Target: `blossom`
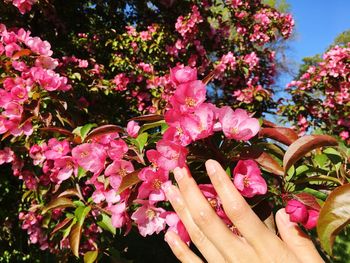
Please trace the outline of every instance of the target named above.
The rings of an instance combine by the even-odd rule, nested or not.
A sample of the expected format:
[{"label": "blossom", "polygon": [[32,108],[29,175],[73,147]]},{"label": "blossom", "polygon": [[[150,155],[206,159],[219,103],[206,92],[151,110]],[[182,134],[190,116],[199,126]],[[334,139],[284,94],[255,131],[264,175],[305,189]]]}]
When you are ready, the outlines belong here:
[{"label": "blossom", "polygon": [[61,141],[59,141],[55,138],[51,138],[48,142],[48,144],[44,154],[47,159],[54,160],[56,159],[64,156],[70,152],[69,142],[65,140]]},{"label": "blossom", "polygon": [[147,201],[142,201],[140,200],[137,202],[143,205],[140,207],[132,214],[131,219],[134,220],[138,227],[138,229],[141,235],[145,237],[145,236],[150,235],[157,233],[157,234],[165,228],[166,222],[165,218],[161,216],[165,211],[163,208],[158,208],[156,207],[152,204]]},{"label": "blossom", "polygon": [[109,177],[109,182],[112,187],[117,191],[121,183],[123,177],[124,177],[128,174],[134,171],[134,167],[130,161],[120,160],[115,160],[114,162],[107,167],[105,171],[105,176]]},{"label": "blossom", "polygon": [[138,132],[140,129],[140,127],[137,122],[133,121],[129,121],[127,125],[127,132],[130,137],[135,138],[137,137],[138,133]]},{"label": "blossom", "polygon": [[179,85],[176,90],[173,97],[169,100],[174,108],[177,109],[182,112],[187,112],[191,110],[195,110],[198,106],[204,102],[206,98],[206,90],[205,86],[203,82],[199,80],[194,80],[196,81],[193,81],[182,84]]},{"label": "blossom", "polygon": [[307,208],[304,204],[297,200],[293,199],[288,201],[285,209],[287,214],[289,214],[290,218],[290,219],[292,222],[301,223],[305,223],[308,219],[308,213]]},{"label": "blossom", "polygon": [[187,133],[191,138],[194,141],[207,137],[213,134],[214,122],[215,114],[214,112],[215,108],[214,104],[204,103],[195,110],[193,114],[189,115],[185,115],[185,117],[181,119],[181,126],[185,133]]},{"label": "blossom", "polygon": [[176,85],[177,85],[193,81],[197,80],[197,70],[196,68],[192,68],[188,66],[177,66],[175,67],[170,69],[170,78],[172,82]]},{"label": "blossom", "polygon": [[311,209],[309,210],[308,211],[308,218],[304,224],[302,225],[307,229],[311,229],[315,227],[316,227],[318,218],[319,216],[319,211],[318,211]]},{"label": "blossom", "polygon": [[59,171],[57,175],[57,178],[59,182],[61,182],[71,177],[73,173],[76,175],[78,174],[78,168],[74,160],[71,156],[66,156],[62,157],[55,159],[54,163],[54,167],[58,169]]},{"label": "blossom", "polygon": [[259,121],[255,118],[250,117],[246,111],[242,109],[237,109],[234,111],[228,106],[223,106],[219,111],[219,120],[222,126],[222,130],[226,137],[231,139],[247,141],[253,137],[259,132],[260,128]]},{"label": "blossom", "polygon": [[103,146],[97,143],[85,143],[75,147],[72,151],[72,155],[76,162],[83,168],[88,171],[90,171],[94,173],[98,173],[102,171],[104,167],[105,162],[107,155],[105,150]]},{"label": "blossom", "polygon": [[165,216],[166,223],[169,227],[167,231],[173,231],[178,234],[181,239],[188,245],[190,244],[190,237],[184,225],[177,214],[174,212],[167,212],[166,211]]},{"label": "blossom", "polygon": [[234,179],[233,177],[235,187],[239,190],[242,195],[249,198],[254,196],[258,194],[261,195],[265,194],[267,191],[267,186],[266,182],[262,176],[261,177],[261,172],[257,164],[254,160],[239,160],[233,172]]},{"label": "blossom", "polygon": [[158,159],[157,164],[162,168],[169,171],[174,169],[177,167],[184,167],[186,159],[187,154],[188,152],[186,148],[173,142],[168,140],[163,139],[159,141],[158,142],[156,146],[157,150],[160,154],[160,156]]},{"label": "blossom", "polygon": [[139,177],[143,182],[139,188],[138,190],[138,194],[137,198],[139,198],[143,199],[148,198],[150,202],[155,202],[167,200],[164,192],[162,189],[166,183],[167,185],[171,184],[171,181],[169,181],[168,171],[161,169],[154,171],[151,169],[145,168],[144,171],[139,173]]}]

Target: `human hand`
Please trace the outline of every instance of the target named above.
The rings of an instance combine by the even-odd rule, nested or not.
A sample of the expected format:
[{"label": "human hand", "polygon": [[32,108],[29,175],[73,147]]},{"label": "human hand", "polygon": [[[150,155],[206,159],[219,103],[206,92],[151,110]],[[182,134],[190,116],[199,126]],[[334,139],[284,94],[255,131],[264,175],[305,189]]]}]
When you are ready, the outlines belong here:
[{"label": "human hand", "polygon": [[[276,213],[276,221],[279,232],[280,238],[270,231],[254,212],[235,187],[231,180],[217,161],[207,160],[206,167],[209,177],[221,200],[225,212],[242,236],[235,235],[217,215],[201,192],[193,178],[185,168],[175,168],[174,173],[179,188],[173,185],[164,189],[171,204],[185,226],[192,241],[207,261],[216,263],[225,262],[249,263],[262,262],[284,262],[313,263],[324,262],[318,253],[311,240],[301,230],[296,223],[291,222],[283,208]],[[176,233],[172,231],[167,231],[165,238],[176,257],[183,263],[203,262],[196,254],[192,252]]]}]

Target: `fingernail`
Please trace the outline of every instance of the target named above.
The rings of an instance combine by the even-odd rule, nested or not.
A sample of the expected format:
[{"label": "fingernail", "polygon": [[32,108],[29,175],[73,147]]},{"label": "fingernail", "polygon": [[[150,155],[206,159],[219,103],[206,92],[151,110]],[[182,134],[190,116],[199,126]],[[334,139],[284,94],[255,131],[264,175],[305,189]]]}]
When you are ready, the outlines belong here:
[{"label": "fingernail", "polygon": [[175,186],[173,185],[169,185],[168,187],[164,187],[166,188],[162,190],[164,190],[166,195],[169,200],[175,200],[177,197],[177,191],[176,193]]},{"label": "fingernail", "polygon": [[281,209],[281,211],[279,211],[279,218],[281,222],[282,223],[287,227],[292,227],[297,226],[297,224],[293,222],[290,221],[290,217],[289,216],[285,211],[284,209]]},{"label": "fingernail", "polygon": [[173,236],[172,233],[172,231],[167,231],[164,237],[165,241],[170,245],[175,245],[176,242],[174,241],[176,241]]},{"label": "fingernail", "polygon": [[207,173],[211,175],[216,173],[217,169],[217,165],[215,161],[213,160],[208,160],[208,162],[207,160],[205,164],[207,172]]},{"label": "fingernail", "polygon": [[178,181],[182,179],[184,175],[184,172],[182,168],[178,167],[176,167],[173,172],[175,177],[176,181]]}]

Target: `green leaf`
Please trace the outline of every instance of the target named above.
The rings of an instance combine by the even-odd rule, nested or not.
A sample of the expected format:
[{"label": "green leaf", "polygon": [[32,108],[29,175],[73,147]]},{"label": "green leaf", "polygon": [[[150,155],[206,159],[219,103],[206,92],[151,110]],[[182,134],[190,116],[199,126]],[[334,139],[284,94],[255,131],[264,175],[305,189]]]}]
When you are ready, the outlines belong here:
[{"label": "green leaf", "polygon": [[296,175],[296,176],[300,175],[305,172],[309,170],[309,167],[306,165],[302,165],[298,167],[297,167],[295,171]]},{"label": "green leaf", "polygon": [[148,133],[141,133],[136,139],[137,145],[140,151],[141,153],[144,147],[147,142],[148,138]]},{"label": "green leaf", "polygon": [[91,263],[95,262],[98,256],[98,252],[97,250],[93,250],[93,251],[86,252],[84,255],[84,263]]},{"label": "green leaf", "polygon": [[78,179],[80,179],[86,176],[87,171],[81,167],[79,165],[78,170],[78,174],[77,175]]},{"label": "green leaf", "polygon": [[315,155],[314,159],[319,167],[322,168],[324,167],[328,160],[328,159],[327,155],[323,154],[319,154]]},{"label": "green leaf", "polygon": [[157,127],[159,127],[165,124],[165,121],[163,120],[162,120],[155,122],[151,123],[147,123],[143,125],[140,129],[139,133],[141,133],[141,134],[147,130]]},{"label": "green leaf", "polygon": [[83,225],[85,219],[89,212],[90,212],[91,208],[90,206],[82,207],[84,206],[79,206],[75,211],[75,217],[77,218],[77,222],[81,225]]},{"label": "green leaf", "polygon": [[228,166],[225,171],[228,176],[231,177],[231,170],[229,166]]},{"label": "green leaf", "polygon": [[86,207],[78,207],[75,211],[75,213],[76,223],[73,225],[69,235],[70,246],[73,253],[76,257],[79,257],[79,249],[81,237],[82,229],[85,219],[89,212],[90,212],[91,208],[92,207],[88,206]]},{"label": "green leaf", "polygon": [[322,246],[328,254],[332,255],[332,249],[334,242],[335,238],[338,234],[341,231],[349,224],[350,220],[350,184],[346,184],[337,188],[331,192],[323,206],[320,212],[317,227],[317,232]]},{"label": "green leaf", "polygon": [[42,214],[44,214],[50,210],[58,208],[75,207],[74,203],[69,199],[65,197],[60,197],[53,200],[42,210]]},{"label": "green leaf", "polygon": [[112,224],[111,217],[110,217],[107,215],[103,213],[102,212],[102,217],[101,221],[98,221],[97,223],[101,228],[110,232],[114,235],[116,234],[116,229]]},{"label": "green leaf", "polygon": [[87,135],[90,131],[92,128],[98,126],[95,124],[87,124],[83,126],[80,131],[80,135],[84,141],[84,139],[85,139]]}]

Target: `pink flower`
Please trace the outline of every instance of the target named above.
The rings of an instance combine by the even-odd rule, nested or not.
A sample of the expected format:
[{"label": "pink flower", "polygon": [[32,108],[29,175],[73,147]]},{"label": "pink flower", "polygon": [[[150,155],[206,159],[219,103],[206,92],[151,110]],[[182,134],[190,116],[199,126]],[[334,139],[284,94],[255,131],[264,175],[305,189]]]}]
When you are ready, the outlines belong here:
[{"label": "pink flower", "polygon": [[194,110],[201,104],[205,101],[206,97],[206,88],[203,82],[199,80],[195,80],[195,81],[188,82],[184,84],[180,84],[177,88],[175,92],[173,97],[169,100],[174,108],[180,110],[180,112],[186,112]]},{"label": "pink flower", "polygon": [[76,176],[78,172],[78,168],[74,160],[71,156],[66,156],[64,157],[63,157],[55,159],[54,163],[54,167],[58,169],[59,171],[57,175],[57,178],[59,182],[66,180],[71,177],[73,173],[74,173]]},{"label": "pink flower", "polygon": [[138,133],[138,132],[140,129],[140,127],[137,122],[133,121],[129,121],[127,125],[127,132],[130,137],[135,138],[137,137]]},{"label": "pink flower", "polygon": [[189,134],[192,140],[194,141],[208,137],[213,134],[214,122],[215,115],[214,110],[215,106],[211,104],[207,103],[203,103],[195,110],[193,114],[189,114],[185,116],[185,117],[181,119],[181,126],[185,133]]},{"label": "pink flower", "polygon": [[111,216],[112,225],[117,228],[120,228],[126,225],[131,227],[130,219],[126,211],[126,206],[125,202],[123,202],[112,206],[107,209],[112,212],[112,218]]},{"label": "pink flower", "polygon": [[170,78],[172,82],[176,85],[177,85],[193,81],[197,80],[197,69],[186,66],[177,66],[175,67],[170,69]]},{"label": "pink flower", "polygon": [[106,168],[105,172],[105,176],[109,176],[109,182],[113,189],[118,190],[119,187],[121,183],[123,177],[124,177],[128,174],[134,171],[134,167],[130,161],[120,160],[116,160]]},{"label": "pink flower", "polygon": [[307,221],[302,225],[307,229],[314,229],[312,228],[316,227],[318,218],[319,216],[319,211],[318,211],[311,209],[309,210],[308,211],[308,217]]},{"label": "pink flower", "polygon": [[109,157],[113,160],[117,160],[121,159],[128,150],[128,146],[127,145],[123,140],[119,139],[120,140],[114,140],[110,141],[110,144],[107,151]]},{"label": "pink flower", "polygon": [[339,132],[341,133],[339,134],[342,139],[345,140],[349,138],[349,132],[347,131],[341,131],[343,132]]},{"label": "pink flower", "polygon": [[156,146],[157,150],[160,153],[160,157],[159,157],[157,162],[159,166],[160,167],[164,169],[169,171],[174,169],[177,167],[184,167],[186,161],[186,157],[188,153],[187,149],[184,147],[173,142],[163,139],[159,141],[158,142]]},{"label": "pink flower", "polygon": [[165,218],[161,216],[165,211],[163,208],[158,208],[151,204],[146,201],[139,200],[138,202],[143,205],[140,207],[132,214],[131,219],[134,220],[138,227],[138,229],[141,235],[145,237],[145,236],[150,235],[157,233],[157,234],[165,228],[166,223]]},{"label": "pink flower", "polygon": [[213,185],[211,184],[201,184],[200,183],[199,188],[204,196],[208,201],[219,217],[228,225],[232,225],[231,221],[230,220],[227,216],[223,209],[221,201],[217,194],[217,193]]},{"label": "pink flower", "polygon": [[35,165],[39,165],[43,163],[44,162],[46,158],[44,154],[45,148],[46,148],[46,144],[44,144],[41,146],[40,146],[36,144],[30,148],[29,155],[33,160],[33,164]]},{"label": "pink flower", "polygon": [[143,168],[144,172],[140,172],[139,175],[140,178],[143,182],[139,188],[138,190],[138,194],[137,198],[144,199],[148,198],[151,202],[155,202],[167,200],[164,192],[161,187],[165,184],[171,184],[171,180],[170,182],[168,176],[168,171],[166,171],[162,169],[158,169],[157,171],[152,171],[154,170],[147,168]]},{"label": "pink flower", "polygon": [[239,190],[242,195],[249,198],[254,196],[258,194],[261,195],[265,194],[267,191],[267,185],[264,179],[261,175],[261,172],[257,164],[254,160],[239,160],[233,172],[234,178],[234,183],[235,187]]},{"label": "pink flower", "polygon": [[103,146],[97,143],[86,143],[75,147],[72,151],[72,155],[76,162],[83,168],[88,171],[90,171],[96,174],[100,173],[103,170],[105,162],[107,155]]},{"label": "pink flower", "polygon": [[70,152],[69,143],[67,140],[59,141],[55,138],[51,138],[48,142],[48,145],[45,152],[45,156],[47,159],[54,160],[56,159],[64,156]]},{"label": "pink flower", "polygon": [[223,132],[227,138],[246,141],[253,137],[259,132],[260,128],[259,122],[256,118],[251,118],[246,111],[241,109],[237,109],[234,111],[228,106],[223,106],[219,111],[219,120],[221,124]]},{"label": "pink flower", "polygon": [[293,199],[288,201],[286,206],[285,209],[286,213],[289,214],[290,218],[290,219],[292,222],[301,223],[306,223],[308,219],[308,214],[307,207],[302,203],[297,200]]},{"label": "pink flower", "polygon": [[14,161],[15,157],[14,152],[8,147],[6,147],[2,150],[0,150],[0,165],[4,164],[5,163],[10,163]]},{"label": "pink flower", "polygon": [[178,234],[183,241],[188,245],[190,244],[190,237],[184,225],[178,216],[175,212],[167,212],[165,217],[166,223],[169,227],[167,231],[173,231]]}]

